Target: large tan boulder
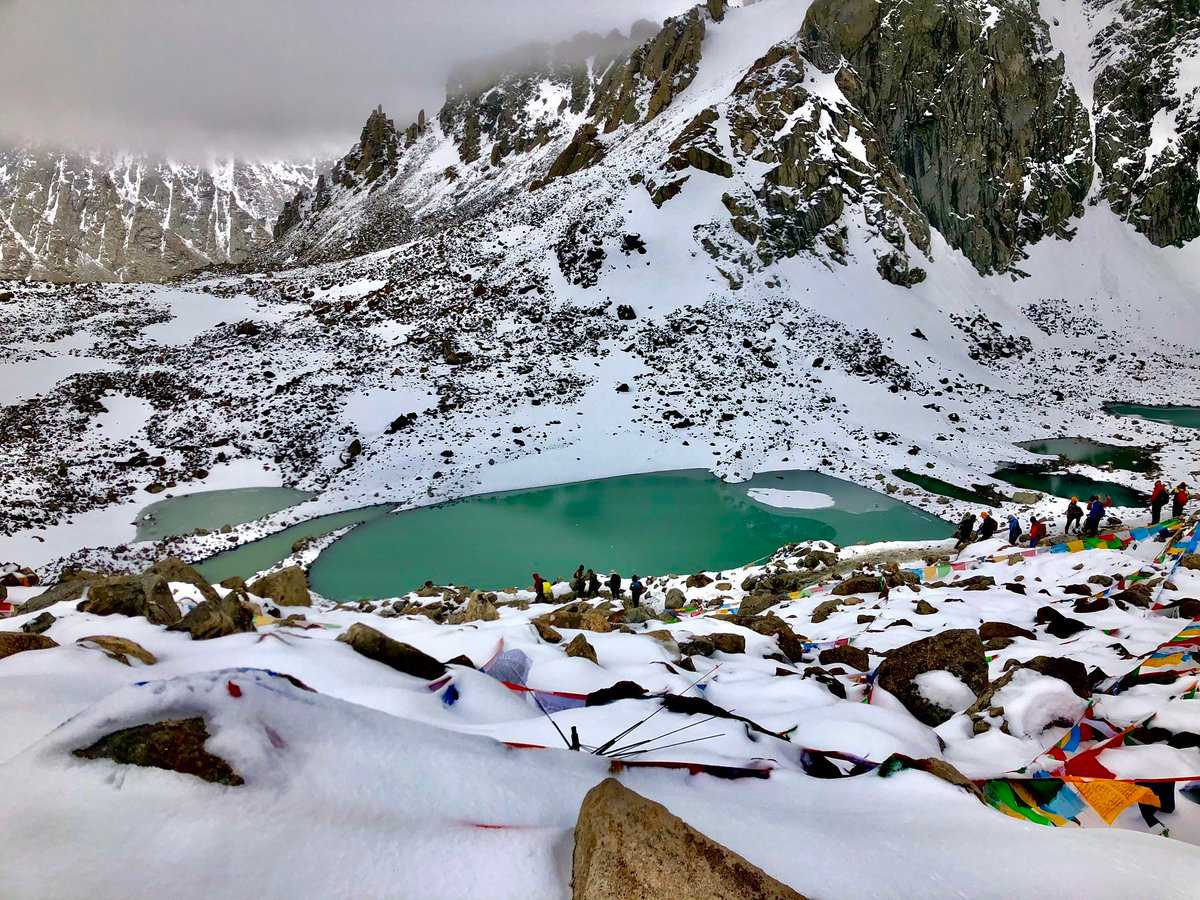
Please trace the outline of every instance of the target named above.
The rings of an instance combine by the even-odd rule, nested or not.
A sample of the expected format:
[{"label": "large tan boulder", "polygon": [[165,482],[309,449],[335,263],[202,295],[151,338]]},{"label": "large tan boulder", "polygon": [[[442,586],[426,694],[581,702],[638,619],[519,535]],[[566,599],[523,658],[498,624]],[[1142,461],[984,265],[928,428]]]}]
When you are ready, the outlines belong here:
[{"label": "large tan boulder", "polygon": [[312,606],[306,572],[298,566],[292,566],[262,577],[250,584],[249,589],[250,593],[273,601],[279,606]]},{"label": "large tan boulder", "polygon": [[154,665],[157,661],[156,657],[139,644],[131,640],[117,636],[105,635],[96,635],[77,639],[76,644],[85,648],[94,648],[100,650],[111,659],[127,666],[131,666],[130,658],[134,659],[145,665]]},{"label": "large tan boulder", "polygon": [[59,646],[54,640],[44,635],[9,632],[0,632],[0,659],[26,651],[33,650],[48,649]]},{"label": "large tan boulder", "polygon": [[473,593],[462,610],[450,616],[448,620],[449,624],[456,625],[479,621],[496,621],[499,617],[498,610],[492,602],[477,593]]},{"label": "large tan boulder", "polygon": [[[572,882],[572,900],[628,900],[632,898],[671,898],[675,900],[756,900],[803,900],[803,896],[727,848],[694,829],[662,805],[633,792],[611,777],[588,792],[583,801],[575,830]],[[670,852],[655,852],[652,848],[671,848]]]}]

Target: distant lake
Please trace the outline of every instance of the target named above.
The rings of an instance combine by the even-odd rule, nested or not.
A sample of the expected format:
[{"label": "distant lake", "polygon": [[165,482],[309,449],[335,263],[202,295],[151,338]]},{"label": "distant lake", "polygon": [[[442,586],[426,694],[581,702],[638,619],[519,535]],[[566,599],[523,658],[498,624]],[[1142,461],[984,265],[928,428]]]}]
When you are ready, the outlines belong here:
[{"label": "distant lake", "polygon": [[277,487],[254,487],[248,488],[199,492],[160,500],[142,509],[136,520],[137,531],[135,541],[147,541],[188,534],[198,529],[216,530],[225,525],[238,525],[248,523],[310,499],[312,495],[296,489]]},{"label": "distant lake", "polygon": [[1158,406],[1121,403],[1111,403],[1104,406],[1104,411],[1115,416],[1134,417],[1189,428],[1200,428],[1200,406]]},{"label": "distant lake", "polygon": [[342,600],[396,596],[426,581],[491,589],[527,585],[534,570],[549,578],[567,579],[580,563],[602,574],[615,569],[625,576],[718,570],[740,566],[771,553],[790,542],[823,538],[843,545],[864,541],[941,539],[953,530],[944,520],[878,492],[816,472],[764,473],[742,484],[727,484],[704,470],[687,470],[602,479],[487,495],[381,516],[349,533],[322,554],[309,572],[313,589],[327,597]]}]

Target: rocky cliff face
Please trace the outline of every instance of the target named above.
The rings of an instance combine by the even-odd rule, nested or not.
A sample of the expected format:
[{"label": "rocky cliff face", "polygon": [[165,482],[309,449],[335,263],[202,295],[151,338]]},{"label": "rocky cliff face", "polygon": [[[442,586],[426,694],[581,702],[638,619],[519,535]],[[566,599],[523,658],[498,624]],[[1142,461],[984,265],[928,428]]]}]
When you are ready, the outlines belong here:
[{"label": "rocky cliff face", "polygon": [[1200,214],[1196,208],[1200,185],[1197,173],[1200,150],[1200,6],[1193,2],[1167,2],[1163,0],[1116,0],[1092,5],[1093,21],[1100,25],[1090,46],[1095,63],[1095,101],[1096,161],[1101,176],[1103,197],[1128,221],[1157,245],[1180,245],[1200,235]]},{"label": "rocky cliff face", "polygon": [[29,278],[51,281],[157,281],[206,266],[241,261],[271,239],[269,223],[289,196],[312,180],[316,166],[225,161],[204,168],[141,157],[91,156],[25,148],[0,150],[0,278]]},{"label": "rocky cliff face", "polygon": [[[641,184],[660,210],[697,178],[723,178],[722,215],[692,224],[692,236],[734,288],[746,273],[804,253],[847,265],[860,231],[880,277],[907,287],[924,279],[934,230],[983,273],[1019,270],[1027,248],[1049,234],[1068,239],[1093,186],[1093,159],[1103,173],[1123,170],[1101,139],[1094,154],[1090,115],[1043,18],[1024,0],[949,2],[942,0],[817,0],[800,19],[780,9],[774,45],[736,71],[712,71],[735,53],[708,60],[709,32],[767,14],[758,9],[730,9],[723,0],[712,0],[626,41],[579,52],[543,51],[544,64],[530,65],[530,56],[455,76],[435,126],[402,143],[386,183],[372,184],[373,206],[391,197],[390,215],[409,238],[433,223],[459,222],[588,170],[604,170],[610,198],[620,182]],[[359,237],[384,230],[347,219],[345,204],[321,220],[321,203],[304,198],[282,218],[277,231],[289,234],[291,259],[312,259],[313,244],[342,253],[386,245]],[[1142,226],[1149,233],[1190,234],[1182,183],[1196,176],[1181,145],[1181,162],[1161,177],[1170,187],[1143,186],[1121,201],[1112,175],[1104,183],[1115,208],[1133,218],[1139,203],[1177,225]],[[592,225],[574,220],[547,237],[571,259],[587,257],[576,245]],[[692,87],[701,71],[709,72],[702,99]]]},{"label": "rocky cliff face", "polygon": [[1065,236],[1070,219],[1080,213],[1091,182],[1091,139],[1087,114],[1065,74],[1063,58],[1053,51],[1045,24],[1023,2],[816,0],[805,19],[805,39],[815,62],[836,68],[837,83],[849,101],[866,117],[872,138],[903,177],[929,223],[983,272],[1005,270],[1021,257],[1022,247],[1050,233]]}]

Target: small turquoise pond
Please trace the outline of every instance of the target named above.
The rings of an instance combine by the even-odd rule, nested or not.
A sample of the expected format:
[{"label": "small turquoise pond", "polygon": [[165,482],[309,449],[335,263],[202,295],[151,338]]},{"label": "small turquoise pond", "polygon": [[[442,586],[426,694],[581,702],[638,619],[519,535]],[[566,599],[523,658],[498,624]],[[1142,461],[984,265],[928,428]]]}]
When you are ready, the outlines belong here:
[{"label": "small turquoise pond", "polygon": [[1115,416],[1124,416],[1140,418],[1187,428],[1200,428],[1200,406],[1156,406],[1125,403],[1112,403],[1104,405],[1104,411]]},{"label": "small turquoise pond", "polygon": [[225,490],[206,491],[160,500],[142,509],[136,520],[136,541],[149,541],[189,534],[197,529],[216,530],[225,525],[239,525],[254,521],[307,500],[313,495],[295,489],[278,487],[257,487]]}]

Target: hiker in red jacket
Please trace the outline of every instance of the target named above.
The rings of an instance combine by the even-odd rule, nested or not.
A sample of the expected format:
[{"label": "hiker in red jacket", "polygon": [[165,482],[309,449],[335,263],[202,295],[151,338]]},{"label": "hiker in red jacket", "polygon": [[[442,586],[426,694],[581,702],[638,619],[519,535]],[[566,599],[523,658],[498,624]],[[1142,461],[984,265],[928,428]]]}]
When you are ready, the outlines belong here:
[{"label": "hiker in red jacket", "polygon": [[1189,496],[1186,483],[1181,482],[1177,488],[1172,500],[1172,517],[1177,518],[1182,517],[1185,506],[1189,500]]},{"label": "hiker in red jacket", "polygon": [[1156,480],[1150,499],[1150,506],[1152,514],[1151,524],[1156,524],[1160,522],[1162,509],[1166,504],[1168,500],[1168,493],[1167,489],[1161,480]]},{"label": "hiker in red jacket", "polygon": [[1030,548],[1036,548],[1041,540],[1047,535],[1047,527],[1044,521],[1037,519],[1035,515],[1031,520],[1029,535],[1030,539]]}]

